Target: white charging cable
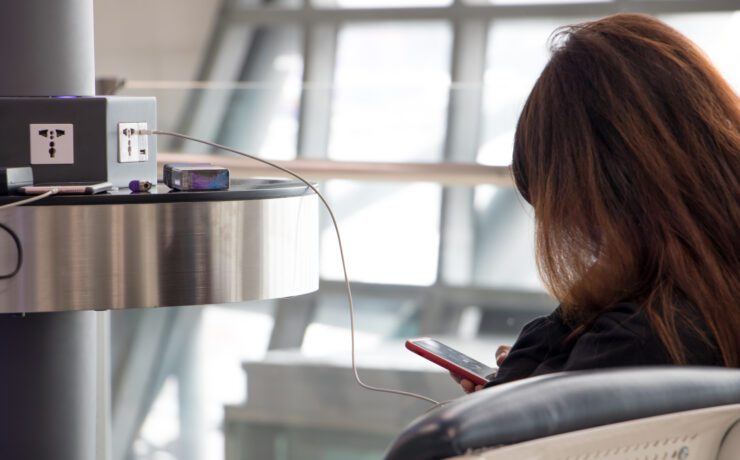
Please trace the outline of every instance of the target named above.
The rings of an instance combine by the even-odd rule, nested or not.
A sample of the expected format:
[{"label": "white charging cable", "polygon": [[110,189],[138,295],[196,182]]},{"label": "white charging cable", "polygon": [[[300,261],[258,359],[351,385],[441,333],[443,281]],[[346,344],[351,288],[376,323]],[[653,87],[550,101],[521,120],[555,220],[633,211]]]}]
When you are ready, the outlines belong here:
[{"label": "white charging cable", "polygon": [[[0,275],[0,280],[4,280],[13,278],[20,272],[23,262],[23,247],[20,239],[13,229],[2,223],[0,223],[0,229],[8,233],[13,240],[17,251],[17,261],[14,270],[8,274]],[[59,191],[55,188],[51,190],[39,195],[0,206],[0,211],[5,210],[27,204],[43,199],[58,192]]]},{"label": "white charging cable", "polygon": [[10,209],[11,208],[28,204],[45,198],[58,192],[56,188],[39,195],[0,206],[0,210]]},{"label": "white charging cable", "polygon": [[303,183],[315,193],[323,203],[329,214],[333,224],[338,242],[349,309],[351,333],[351,356],[352,368],[355,379],[360,386],[368,390],[411,397],[423,400],[438,406],[438,401],[422,395],[410,392],[376,387],[365,384],[359,377],[356,362],[354,305],[346,266],[343,246],[338,224],[333,212],[327,201],[315,186],[298,174],[286,168],[269,161],[230,147],[178,133],[156,130],[140,130],[139,135],[165,135],[179,138],[203,144],[244,156],[277,169],[297,179]]}]

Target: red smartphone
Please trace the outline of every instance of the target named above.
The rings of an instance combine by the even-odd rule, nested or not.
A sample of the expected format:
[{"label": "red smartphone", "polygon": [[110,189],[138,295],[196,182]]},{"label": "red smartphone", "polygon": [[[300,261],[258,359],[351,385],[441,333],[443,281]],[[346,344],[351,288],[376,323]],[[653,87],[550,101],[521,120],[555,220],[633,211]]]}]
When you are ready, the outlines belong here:
[{"label": "red smartphone", "polygon": [[457,375],[471,381],[477,385],[483,385],[487,383],[494,377],[497,370],[496,368],[492,368],[434,339],[424,337],[420,338],[410,339],[406,341],[406,348],[412,351]]}]

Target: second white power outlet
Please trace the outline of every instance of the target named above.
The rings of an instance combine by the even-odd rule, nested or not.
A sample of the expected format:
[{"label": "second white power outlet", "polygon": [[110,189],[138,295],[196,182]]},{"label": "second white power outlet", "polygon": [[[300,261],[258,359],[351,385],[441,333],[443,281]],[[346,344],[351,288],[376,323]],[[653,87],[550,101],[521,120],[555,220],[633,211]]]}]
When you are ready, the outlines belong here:
[{"label": "second white power outlet", "polygon": [[137,123],[118,123],[118,160],[120,163],[133,162],[141,162],[148,161],[149,157],[148,136],[139,134],[140,130],[144,130],[148,129],[146,121]]},{"label": "second white power outlet", "polygon": [[73,124],[30,124],[30,164],[74,164],[74,135]]}]

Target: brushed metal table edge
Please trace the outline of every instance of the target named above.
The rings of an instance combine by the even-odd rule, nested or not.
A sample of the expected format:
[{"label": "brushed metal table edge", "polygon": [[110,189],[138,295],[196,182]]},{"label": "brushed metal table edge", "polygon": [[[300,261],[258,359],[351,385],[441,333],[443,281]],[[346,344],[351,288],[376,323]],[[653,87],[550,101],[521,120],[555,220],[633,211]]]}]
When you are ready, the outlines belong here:
[{"label": "brushed metal table edge", "polygon": [[[0,221],[17,232],[23,246],[24,260],[21,271],[11,280],[0,280],[0,313],[23,313],[121,309],[213,304],[291,297],[318,290],[318,197],[312,193],[308,195],[269,199],[82,206],[24,206],[0,213]],[[10,237],[3,231],[0,235],[0,273],[11,272],[15,263],[15,247]]]}]

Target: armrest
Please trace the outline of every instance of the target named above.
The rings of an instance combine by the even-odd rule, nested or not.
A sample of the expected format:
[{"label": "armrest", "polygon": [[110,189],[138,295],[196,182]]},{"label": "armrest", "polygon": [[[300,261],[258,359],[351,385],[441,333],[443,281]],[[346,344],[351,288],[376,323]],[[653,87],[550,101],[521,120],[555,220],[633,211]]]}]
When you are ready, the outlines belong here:
[{"label": "armrest", "polygon": [[695,409],[740,403],[740,370],[720,368],[663,366],[657,367],[627,368],[554,374],[527,379],[487,389],[455,400],[428,413],[414,421],[395,441],[386,456],[386,460],[438,459],[463,454],[469,450],[517,443],[598,426]]}]

